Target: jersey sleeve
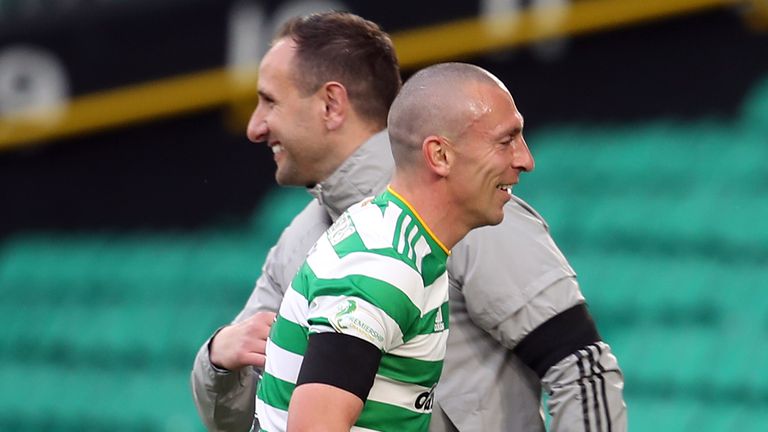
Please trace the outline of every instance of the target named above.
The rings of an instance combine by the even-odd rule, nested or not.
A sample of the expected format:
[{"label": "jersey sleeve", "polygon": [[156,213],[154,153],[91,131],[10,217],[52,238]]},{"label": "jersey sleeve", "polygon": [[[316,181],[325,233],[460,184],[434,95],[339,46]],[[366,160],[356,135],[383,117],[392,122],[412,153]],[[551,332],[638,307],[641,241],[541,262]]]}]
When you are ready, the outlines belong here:
[{"label": "jersey sleeve", "polygon": [[358,337],[372,344],[382,351],[387,352],[401,345],[413,324],[420,317],[419,300],[413,298],[424,293],[423,282],[419,273],[392,254],[368,251],[337,254],[327,239],[321,238],[317,245],[319,250],[309,256],[304,271],[307,289],[306,296],[309,303],[307,322],[310,334],[332,332]]},{"label": "jersey sleeve", "polygon": [[361,296],[349,295],[324,295],[318,297],[311,303],[308,321],[310,334],[333,332],[356,337],[366,341],[372,344],[382,351],[387,351],[397,346],[402,339],[402,332],[399,324],[382,309],[375,304],[368,301]]}]

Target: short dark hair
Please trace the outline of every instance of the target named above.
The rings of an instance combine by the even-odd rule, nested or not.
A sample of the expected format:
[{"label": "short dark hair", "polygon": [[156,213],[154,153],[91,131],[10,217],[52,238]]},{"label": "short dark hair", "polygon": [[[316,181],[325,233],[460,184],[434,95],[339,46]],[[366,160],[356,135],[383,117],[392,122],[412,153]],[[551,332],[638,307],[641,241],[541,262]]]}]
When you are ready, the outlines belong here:
[{"label": "short dark hair", "polygon": [[391,39],[377,24],[347,12],[325,12],[294,18],[285,23],[276,36],[276,40],[289,37],[297,44],[295,80],[300,91],[305,94],[313,93],[328,81],[338,81],[346,88],[351,105],[361,117],[381,127],[385,127],[390,106],[402,85],[398,60]]}]

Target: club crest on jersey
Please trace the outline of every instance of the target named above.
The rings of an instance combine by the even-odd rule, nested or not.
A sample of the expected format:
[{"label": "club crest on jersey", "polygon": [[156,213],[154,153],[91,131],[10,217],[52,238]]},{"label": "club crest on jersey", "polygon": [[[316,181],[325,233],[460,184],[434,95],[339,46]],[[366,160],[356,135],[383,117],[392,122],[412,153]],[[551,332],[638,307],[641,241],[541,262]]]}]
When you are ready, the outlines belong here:
[{"label": "club crest on jersey", "polygon": [[355,229],[353,224],[349,215],[345,213],[341,215],[327,231],[327,236],[330,243],[335,246],[349,236],[354,233]]}]

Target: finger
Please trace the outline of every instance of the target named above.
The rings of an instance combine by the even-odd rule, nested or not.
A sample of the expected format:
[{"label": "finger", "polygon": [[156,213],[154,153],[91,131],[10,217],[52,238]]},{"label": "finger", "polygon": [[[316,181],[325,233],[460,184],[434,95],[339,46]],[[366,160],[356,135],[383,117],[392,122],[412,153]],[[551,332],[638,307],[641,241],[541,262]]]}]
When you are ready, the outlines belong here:
[{"label": "finger", "polygon": [[254,322],[254,327],[252,331],[252,335],[260,339],[266,340],[269,335],[271,328],[271,326],[274,321],[273,314],[269,314],[273,317],[261,316],[259,320]]},{"label": "finger", "polygon": [[251,342],[249,352],[264,355],[266,354],[266,344],[267,346],[266,340],[257,340]]},{"label": "finger", "polygon": [[242,359],[245,364],[248,364],[259,368],[263,368],[265,366],[266,358],[264,354],[255,353],[251,352],[251,353],[244,354]]},{"label": "finger", "polygon": [[275,321],[277,314],[273,312],[265,311],[264,312],[260,312],[254,315],[253,318],[255,321],[266,324],[271,326],[271,324]]}]

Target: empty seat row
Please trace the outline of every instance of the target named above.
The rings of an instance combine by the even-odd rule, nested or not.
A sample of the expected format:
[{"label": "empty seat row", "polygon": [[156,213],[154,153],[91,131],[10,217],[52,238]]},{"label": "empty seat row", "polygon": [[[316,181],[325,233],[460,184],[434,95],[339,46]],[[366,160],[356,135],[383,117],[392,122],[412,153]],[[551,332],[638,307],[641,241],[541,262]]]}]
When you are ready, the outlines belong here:
[{"label": "empty seat row", "polygon": [[0,425],[4,424],[15,427],[7,430],[66,430],[97,431],[106,430],[129,431],[197,431],[202,429],[195,415],[193,402],[190,395],[187,371],[151,371],[132,372],[128,370],[108,373],[87,368],[71,368],[54,365],[33,365],[25,366],[0,364],[0,377],[6,389],[13,389],[0,393]]},{"label": "empty seat row", "polygon": [[44,307],[9,306],[1,305],[0,310],[5,322],[4,334],[0,341],[0,360],[13,364],[55,364],[72,367],[90,367],[96,370],[181,370],[189,368],[198,348],[215,329],[229,322],[237,310],[224,310],[215,307],[177,308],[153,305],[93,308],[88,306]]},{"label": "empty seat row", "polygon": [[763,348],[761,341],[768,337],[768,332],[759,328],[734,329],[727,327],[710,329],[694,326],[674,328],[647,325],[620,329],[602,328],[604,336],[619,358],[626,377],[625,391],[631,395],[691,399],[715,403],[745,403],[768,406],[768,370],[762,367],[768,360],[768,351]]},{"label": "empty seat row", "polygon": [[646,431],[654,430],[684,432],[721,431],[755,431],[768,429],[768,411],[765,406],[739,403],[711,403],[688,399],[678,399],[637,397],[627,399],[629,426],[629,430]]},{"label": "empty seat row", "polygon": [[728,322],[735,324],[742,322],[768,322],[768,297],[764,292],[764,285],[768,277],[768,270],[762,265],[725,263],[689,257],[670,257],[639,254],[600,252],[570,254],[571,262],[577,273],[579,281],[593,311],[599,319],[604,318],[619,324],[649,321],[670,325],[688,323],[710,326]]}]

